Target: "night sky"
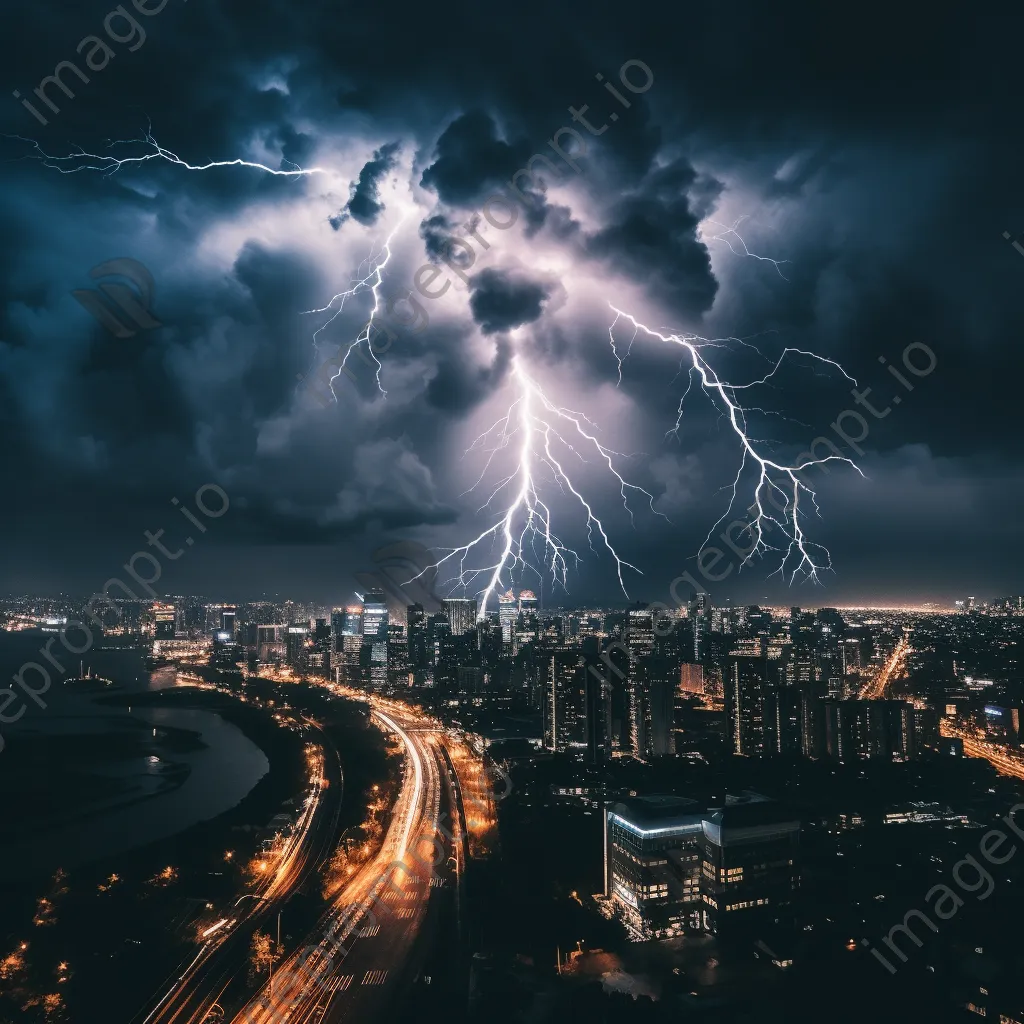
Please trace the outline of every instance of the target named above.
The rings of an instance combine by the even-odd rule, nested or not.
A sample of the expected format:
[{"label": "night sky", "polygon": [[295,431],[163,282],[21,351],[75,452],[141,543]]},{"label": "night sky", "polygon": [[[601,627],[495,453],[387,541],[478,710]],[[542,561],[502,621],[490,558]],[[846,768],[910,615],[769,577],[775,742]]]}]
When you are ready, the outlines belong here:
[{"label": "night sky", "polygon": [[[734,384],[764,377],[788,345],[838,361],[880,411],[854,455],[866,478],[835,462],[827,474],[810,469],[822,514],[805,520],[808,536],[832,552],[822,589],[773,577],[777,556],[706,584],[714,599],[812,605],[991,597],[1023,590],[1020,347],[1024,310],[1024,220],[1018,15],[982,19],[962,5],[754,3],[646,6],[601,3],[387,4],[138,0],[139,6],[53,0],[10,9],[0,132],[6,182],[0,198],[3,532],[2,591],[92,591],[144,545],[143,531],[188,529],[171,503],[214,481],[231,496],[231,509],[164,574],[166,590],[242,598],[264,592],[343,603],[380,545],[402,539],[434,546],[463,544],[495,521],[480,505],[507,472],[508,448],[474,492],[486,454],[465,451],[513,402],[517,358],[553,402],[587,415],[626,479],[651,493],[623,510],[618,485],[594,463],[573,467],[623,560],[630,599],[667,600],[667,581],[694,566],[700,544],[727,507],[742,451],[720,410],[692,386],[677,436],[669,436],[687,380],[678,349],[639,333],[620,371],[609,343],[610,301],[657,330],[728,340],[702,351]],[[354,353],[330,403],[321,384],[298,381],[360,332],[374,301],[364,290],[312,341],[330,314],[309,314],[365,274],[392,235],[381,298],[399,301],[465,224],[481,233],[472,264],[450,245],[435,282],[443,297],[417,300],[429,324],[401,330],[380,356],[381,397],[371,363]],[[806,448],[853,404],[850,381],[828,364],[795,354],[756,396],[749,429],[782,458]],[[89,269],[120,256],[140,261],[153,276],[155,328],[115,338],[71,294],[98,286]],[[623,600],[609,554],[589,552],[580,504],[548,475],[542,485],[560,535],[585,557],[563,592],[543,587],[547,604]],[[154,152],[141,140],[150,126],[154,140],[189,164],[241,159],[276,169],[324,169],[291,178],[240,165],[198,172],[159,158],[106,173],[36,159],[83,151],[129,157]],[[537,152],[548,156],[509,230],[480,225],[480,209]],[[63,71],[73,99],[50,86],[56,114],[32,92],[64,60],[76,62],[90,82]],[[902,359],[909,345],[935,353],[934,371],[913,378]],[[587,151],[560,135],[575,171],[547,144],[563,126],[580,132]],[[742,477],[736,511],[749,505],[749,476]],[[45,126],[10,94],[33,98]],[[571,119],[584,106],[595,135]],[[617,324],[620,355],[633,334]]]}]

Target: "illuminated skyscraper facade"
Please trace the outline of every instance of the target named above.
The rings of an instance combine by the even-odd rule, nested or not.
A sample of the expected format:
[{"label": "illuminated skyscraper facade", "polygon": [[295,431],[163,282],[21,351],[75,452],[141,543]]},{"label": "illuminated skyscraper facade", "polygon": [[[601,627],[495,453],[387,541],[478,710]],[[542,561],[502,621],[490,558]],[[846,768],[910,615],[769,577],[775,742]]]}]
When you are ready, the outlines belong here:
[{"label": "illuminated skyscraper facade", "polygon": [[503,643],[509,647],[513,646],[516,623],[518,615],[518,603],[515,593],[510,589],[498,598],[499,612],[499,622],[501,627]]},{"label": "illuminated skyscraper facade", "polygon": [[472,632],[476,628],[477,610],[477,603],[474,599],[458,598],[450,598],[442,601],[443,609],[451,626],[452,635],[459,636]]},{"label": "illuminated skyscraper facade", "polygon": [[382,591],[369,591],[364,595],[362,609],[363,660],[367,665],[367,680],[370,688],[378,691],[386,688],[388,666],[387,647],[389,618],[386,597]]}]

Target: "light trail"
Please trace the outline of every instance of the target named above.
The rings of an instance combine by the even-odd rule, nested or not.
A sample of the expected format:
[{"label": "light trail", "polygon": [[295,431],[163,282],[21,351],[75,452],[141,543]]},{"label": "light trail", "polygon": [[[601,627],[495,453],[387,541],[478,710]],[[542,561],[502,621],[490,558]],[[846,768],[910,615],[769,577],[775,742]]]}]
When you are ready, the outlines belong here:
[{"label": "light trail", "polygon": [[[440,773],[429,735],[418,731],[426,724],[420,716],[374,696],[370,701],[375,718],[400,738],[413,771],[405,777],[387,833],[378,851],[346,885],[304,946],[287,956],[276,970],[274,988],[256,993],[234,1018],[235,1024],[275,1024],[281,1020],[317,1023],[345,1015],[346,1009],[334,1006],[336,998],[345,1000],[350,1010],[353,998],[368,999],[385,990],[351,984],[362,970],[384,966],[379,975],[397,975],[423,919],[431,892],[422,857],[411,851],[410,838],[416,828],[416,841],[437,834],[440,793]],[[387,897],[405,889],[411,879],[409,913],[395,918],[400,905]],[[389,936],[363,951],[362,942],[384,928]],[[403,864],[407,852],[422,863],[418,868]],[[398,882],[395,868],[401,861],[402,882]],[[344,971],[351,971],[342,985]],[[370,934],[362,935],[369,922]],[[379,964],[377,955],[388,958]]]},{"label": "light trail", "polygon": [[423,766],[417,747],[403,729],[398,725],[396,721],[378,709],[376,713],[402,740],[412,761],[414,770],[414,788],[409,799],[410,807],[400,842],[396,850],[396,859],[403,859],[408,849],[410,835],[415,823],[416,811],[421,802],[423,789]]},{"label": "light trail", "polygon": [[1001,774],[1024,780],[1024,758],[1018,753],[1003,745],[990,742],[976,735],[971,735],[965,728],[956,726],[943,720],[940,724],[941,735],[948,738],[958,738],[962,740],[965,754],[971,757],[985,759]]},{"label": "light trail", "polygon": [[902,673],[907,658],[912,651],[908,635],[904,635],[894,649],[892,653],[861,695],[863,699],[882,699],[894,680]]},{"label": "light trail", "polygon": [[[641,571],[617,553],[600,518],[573,479],[566,465],[569,458],[585,462],[584,451],[603,463],[618,487],[623,505],[632,523],[634,514],[628,498],[642,494],[654,514],[664,516],[653,508],[654,496],[645,489],[627,481],[616,467],[615,459],[627,456],[602,444],[596,437],[597,428],[584,414],[555,404],[524,368],[520,355],[512,358],[511,378],[516,396],[504,415],[475,440],[468,451],[487,451],[485,466],[469,491],[475,490],[487,475],[496,454],[513,448],[515,468],[498,482],[478,512],[489,508],[508,489],[513,492],[498,520],[466,544],[452,549],[412,579],[457,560],[458,572],[447,584],[467,588],[480,577],[487,577],[479,598],[478,619],[485,618],[488,602],[517,568],[542,573],[530,560],[531,549],[538,562],[550,572],[553,584],[565,588],[570,565],[575,569],[582,559],[578,552],[564,543],[553,530],[551,507],[541,496],[539,472],[549,473],[562,494],[571,494],[583,511],[589,548],[596,553],[595,540],[598,535],[602,546],[614,559],[619,586],[628,597],[623,570]],[[498,560],[482,567],[470,567],[468,560],[487,543],[500,545]],[[537,554],[535,543],[541,543],[541,553]]]},{"label": "light trail", "polygon": [[[704,356],[703,349],[721,347],[724,342],[686,334],[664,334],[649,327],[630,314],[608,303],[616,317],[608,329],[611,347],[618,363],[620,380],[623,364],[638,333],[681,348],[691,364],[688,375],[690,382],[679,403],[675,425],[665,436],[677,436],[681,427],[685,401],[696,375],[705,393],[728,422],[741,448],[741,457],[727,508],[711,528],[701,547],[701,552],[716,528],[733,511],[741,478],[749,463],[756,465],[760,473],[753,494],[755,513],[745,532],[750,532],[755,543],[739,565],[749,564],[755,556],[774,551],[782,554],[777,573],[793,582],[798,575],[818,583],[818,571],[831,570],[831,560],[827,549],[808,540],[801,524],[801,496],[805,495],[816,514],[820,514],[815,493],[799,476],[806,469],[833,461],[846,462],[864,476],[857,464],[845,456],[833,455],[791,463],[780,462],[767,453],[767,442],[750,436],[747,421],[748,413],[760,410],[742,405],[736,393],[767,383],[778,371],[789,354],[799,354],[832,366],[856,386],[857,382],[835,361],[801,349],[787,347],[779,357],[771,371],[761,378],[744,384],[734,384],[722,379]],[[633,335],[625,355],[619,355],[614,330],[621,319],[633,327]],[[781,547],[768,543],[764,536],[773,528],[779,528],[784,539]],[[769,504],[778,511],[778,516],[765,506]]]}]

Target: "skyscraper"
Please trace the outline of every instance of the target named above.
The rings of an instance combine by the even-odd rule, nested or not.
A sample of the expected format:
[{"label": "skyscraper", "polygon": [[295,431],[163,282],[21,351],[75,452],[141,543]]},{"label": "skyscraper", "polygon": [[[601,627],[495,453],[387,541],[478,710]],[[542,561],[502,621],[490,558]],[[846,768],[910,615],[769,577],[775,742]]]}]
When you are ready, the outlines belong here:
[{"label": "skyscraper", "polygon": [[586,685],[580,652],[575,649],[561,647],[542,651],[540,669],[544,674],[544,743],[547,748],[557,752],[563,752],[573,748],[583,748],[586,742]]},{"label": "skyscraper", "polygon": [[475,630],[477,615],[477,603],[475,599],[457,598],[450,598],[442,601],[443,609],[448,618],[453,635],[460,636]]},{"label": "skyscraper", "polygon": [[799,846],[801,825],[798,818],[784,807],[755,794],[746,794],[740,798],[727,797],[725,807],[705,815],[698,840],[702,858],[701,882],[704,929],[717,934],[743,932],[760,927],[763,922],[787,918],[800,887]]},{"label": "skyscraper", "polygon": [[690,617],[693,623],[694,661],[701,662],[705,654],[706,638],[709,631],[712,608],[710,597],[707,593],[697,593],[690,603]]},{"label": "skyscraper", "polygon": [[768,696],[767,661],[763,652],[763,641],[759,638],[740,641],[732,650],[727,660],[725,684],[725,697],[728,731],[728,745],[733,753],[748,756],[764,756],[772,746],[768,732],[768,723],[766,703]]},{"label": "skyscraper", "polygon": [[369,675],[368,682],[371,689],[380,691],[386,687],[388,662],[387,655],[388,623],[388,611],[385,594],[381,591],[369,591],[364,595],[362,609],[362,628],[364,651],[364,659],[368,660]]},{"label": "skyscraper", "polygon": [[415,603],[408,606],[407,611],[407,637],[409,666],[412,671],[416,672],[424,670],[428,666],[427,649],[427,621],[423,604]]},{"label": "skyscraper", "polygon": [[680,675],[679,690],[681,694],[698,695],[703,695],[705,691],[703,668],[700,664],[684,663],[680,667]]},{"label": "skyscraper", "polygon": [[155,624],[154,635],[156,639],[175,639],[176,610],[174,605],[155,601],[152,608]]},{"label": "skyscraper", "polygon": [[499,610],[499,622],[501,626],[503,643],[508,647],[513,646],[515,629],[518,613],[518,603],[515,593],[510,589],[498,598]]}]

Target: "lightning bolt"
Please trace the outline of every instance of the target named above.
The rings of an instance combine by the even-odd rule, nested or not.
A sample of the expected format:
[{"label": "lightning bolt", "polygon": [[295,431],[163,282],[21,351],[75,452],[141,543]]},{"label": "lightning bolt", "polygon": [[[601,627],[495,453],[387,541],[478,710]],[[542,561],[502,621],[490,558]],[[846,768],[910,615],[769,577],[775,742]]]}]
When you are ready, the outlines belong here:
[{"label": "lightning bolt", "polygon": [[[125,166],[159,160],[173,164],[189,171],[207,171],[215,168],[242,167],[256,169],[275,176],[298,177],[330,173],[324,168],[302,168],[295,165],[291,168],[273,168],[263,164],[238,158],[222,161],[213,161],[203,164],[191,164],[158,143],[148,129],[140,139],[116,140],[110,143],[108,148],[127,145],[143,146],[146,151],[140,154],[122,157],[118,157],[111,154],[94,154],[77,147],[69,154],[62,156],[55,156],[45,152],[37,141],[14,135],[4,136],[30,144],[36,152],[25,158],[39,160],[44,166],[64,174],[70,174],[85,171],[98,171],[109,177]],[[291,163],[283,158],[282,162]]]},{"label": "lightning bolt", "polygon": [[334,295],[324,307],[304,311],[308,314],[322,314],[330,312],[331,316],[313,333],[314,350],[319,353],[318,336],[342,313],[346,301],[365,291],[369,291],[373,296],[373,306],[368,319],[354,339],[350,342],[337,371],[330,379],[329,384],[332,396],[337,403],[337,395],[334,389],[334,381],[344,372],[349,358],[359,345],[366,343],[366,349],[375,366],[375,376],[378,389],[383,398],[387,395],[380,378],[382,365],[372,348],[371,335],[382,306],[380,291],[383,281],[383,273],[392,256],[391,243],[407,218],[404,215],[388,236],[379,253],[368,260],[369,269],[365,276],[355,282],[347,289]]},{"label": "lightning bolt", "polygon": [[[776,260],[750,251],[737,229],[748,216],[744,215],[735,221],[729,226],[710,218],[701,221],[699,238],[706,245],[708,241],[720,241],[725,243],[735,255],[746,256],[772,264],[778,273],[784,280],[788,280],[782,272],[779,265],[790,261],[786,260]],[[705,229],[705,225],[711,225],[721,230],[719,233],[708,233]],[[737,249],[734,243],[738,243],[741,248]]]},{"label": "lightning bolt", "polygon": [[[487,459],[476,482],[468,489],[473,492],[483,481],[497,453],[512,450],[515,468],[500,479],[478,511],[489,509],[505,494],[505,507],[496,522],[466,544],[452,549],[416,577],[450,563],[457,571],[445,584],[468,588],[481,578],[487,579],[479,591],[478,619],[485,619],[488,602],[518,568],[543,575],[536,562],[547,569],[554,585],[566,586],[569,569],[578,567],[582,556],[561,541],[552,528],[552,509],[541,496],[541,473],[549,474],[563,493],[572,494],[584,516],[589,547],[597,554],[598,542],[614,559],[619,585],[628,598],[623,571],[641,571],[618,554],[593,506],[574,482],[567,463],[574,458],[586,463],[586,454],[603,463],[618,486],[623,505],[633,522],[630,496],[643,495],[654,514],[653,495],[622,477],[615,460],[627,457],[601,443],[596,436],[596,426],[584,414],[555,404],[525,369],[518,354],[511,363],[511,379],[516,395],[505,414],[474,440],[467,452],[486,451]],[[500,548],[496,560],[484,566],[472,567],[469,560],[487,546]]]},{"label": "lightning bolt", "polygon": [[[757,467],[758,479],[754,488],[753,517],[747,528],[756,542],[740,564],[748,564],[754,556],[773,551],[783,554],[777,572],[792,583],[798,575],[816,582],[820,571],[831,570],[831,558],[826,548],[807,540],[800,517],[806,514],[801,502],[802,496],[819,515],[815,492],[799,477],[805,470],[834,460],[848,463],[863,477],[863,471],[850,459],[838,454],[790,464],[777,461],[766,451],[766,441],[751,437],[747,425],[747,413],[759,410],[741,405],[737,393],[766,383],[777,373],[787,356],[793,352],[832,366],[856,386],[857,382],[835,361],[804,350],[787,347],[765,377],[743,384],[733,384],[720,378],[702,353],[702,349],[722,347],[724,342],[689,335],[665,334],[651,328],[609,303],[616,316],[609,329],[613,353],[618,361],[620,381],[624,356],[620,356],[615,345],[615,328],[622,319],[634,329],[630,345],[639,333],[683,348],[683,359],[691,362],[688,371],[690,382],[679,403],[675,425],[667,434],[678,437],[685,400],[696,377],[714,405],[729,423],[742,449],[740,464],[733,482],[728,507],[712,527],[701,546],[701,552],[716,528],[731,512],[736,501],[741,478],[749,463]],[[775,528],[779,529],[783,539],[781,545],[769,544],[764,535]],[[766,505],[771,498],[781,499],[781,509],[776,516]],[[779,505],[772,501],[772,508],[779,509]]]},{"label": "lightning bolt", "polygon": [[[18,136],[7,136],[30,144],[35,152],[27,158],[39,160],[46,167],[65,174],[94,171],[108,177],[127,165],[140,164],[153,160],[162,160],[190,171],[206,171],[217,168],[240,167],[255,169],[279,177],[297,177],[328,173],[327,168],[273,168],[261,163],[238,158],[192,165],[156,141],[151,128],[139,139],[114,141],[109,146],[142,145],[146,151],[140,154],[123,157],[106,154],[92,154],[78,147],[66,156],[55,156],[47,153],[37,141]],[[390,233],[379,253],[368,260],[369,271],[347,289],[334,295],[325,306],[303,312],[307,314],[332,314],[313,334],[314,352],[319,353],[319,336],[343,310],[346,300],[368,290],[373,296],[373,307],[367,320],[356,337],[348,346],[338,370],[330,379],[329,384],[333,400],[337,402],[334,382],[345,370],[349,357],[363,343],[375,367],[376,382],[381,395],[387,397],[380,378],[382,365],[372,349],[371,336],[382,307],[380,292],[384,270],[392,256],[391,243],[406,217]]]}]

